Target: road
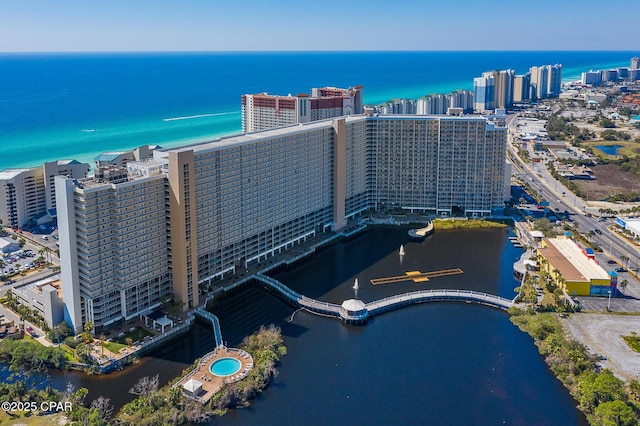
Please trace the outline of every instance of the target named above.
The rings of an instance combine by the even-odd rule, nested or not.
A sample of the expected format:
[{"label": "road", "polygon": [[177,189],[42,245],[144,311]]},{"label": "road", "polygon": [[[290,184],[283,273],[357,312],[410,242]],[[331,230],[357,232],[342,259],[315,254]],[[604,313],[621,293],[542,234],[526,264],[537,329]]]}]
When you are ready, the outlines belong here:
[{"label": "road", "polygon": [[[571,220],[576,223],[581,233],[586,233],[592,229],[595,233],[594,240],[600,247],[622,263],[619,258],[626,255],[629,259],[629,266],[636,268],[640,265],[640,252],[637,248],[608,230],[607,226],[613,223],[611,219],[600,223],[597,218],[587,216],[585,202],[574,194],[552,177],[547,168],[544,160],[539,163],[525,163],[518,155],[513,139],[516,129],[512,127],[516,122],[517,115],[513,115],[507,118],[508,134],[508,157],[514,166],[513,171],[514,175],[526,182],[546,200],[550,203],[549,208],[554,211],[568,212]],[[596,230],[601,231],[598,235]]]}]

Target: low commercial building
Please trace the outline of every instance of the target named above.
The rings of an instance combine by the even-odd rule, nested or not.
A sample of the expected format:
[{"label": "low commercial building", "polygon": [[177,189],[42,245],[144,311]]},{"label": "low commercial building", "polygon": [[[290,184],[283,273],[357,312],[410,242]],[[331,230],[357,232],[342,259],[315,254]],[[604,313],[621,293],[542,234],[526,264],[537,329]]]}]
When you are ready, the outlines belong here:
[{"label": "low commercial building", "polygon": [[2,237],[0,237],[0,251],[4,254],[6,254],[14,252],[19,250],[20,248],[19,242],[10,238]]},{"label": "low commercial building", "polygon": [[60,279],[57,276],[44,279],[37,282],[15,287],[12,292],[17,298],[20,304],[38,312],[44,319],[47,325],[52,328],[64,320],[63,311],[63,304]]},{"label": "low commercial building", "polygon": [[640,218],[616,218],[616,223],[624,229],[632,233],[637,237],[640,238]]},{"label": "low commercial building", "polygon": [[541,269],[549,274],[551,278],[559,287],[564,288],[569,296],[608,296],[610,291],[615,294],[615,282],[612,282],[611,277],[595,260],[587,255],[575,242],[567,238],[548,238],[542,240],[541,248],[538,249],[538,253],[541,258]]}]

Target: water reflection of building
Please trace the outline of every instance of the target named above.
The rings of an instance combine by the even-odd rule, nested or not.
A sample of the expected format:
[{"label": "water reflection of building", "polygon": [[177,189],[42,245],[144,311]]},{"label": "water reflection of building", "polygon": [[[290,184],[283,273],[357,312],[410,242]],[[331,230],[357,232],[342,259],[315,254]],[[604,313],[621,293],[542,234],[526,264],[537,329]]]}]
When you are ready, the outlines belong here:
[{"label": "water reflection of building", "polygon": [[62,273],[67,317],[77,331],[86,320],[100,327],[132,317],[160,304],[162,297],[171,291],[187,310],[199,305],[198,287],[212,285],[220,278],[288,249],[319,233],[342,229],[348,220],[369,209],[389,210],[402,209],[434,215],[486,216],[503,206],[507,169],[505,163],[506,130],[479,116],[353,116],[217,139],[212,141],[154,152],[154,160],[128,163],[127,178],[109,182],[105,173],[101,179],[79,180],[57,179]]}]

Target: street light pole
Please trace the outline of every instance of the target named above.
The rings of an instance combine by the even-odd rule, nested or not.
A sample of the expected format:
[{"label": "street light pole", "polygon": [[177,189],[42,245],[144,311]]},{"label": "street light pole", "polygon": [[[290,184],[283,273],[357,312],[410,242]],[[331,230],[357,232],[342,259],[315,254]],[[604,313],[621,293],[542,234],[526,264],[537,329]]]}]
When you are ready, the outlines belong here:
[{"label": "street light pole", "polygon": [[609,290],[608,293],[609,294],[608,299],[608,304],[607,311],[610,311],[611,295],[611,290]]}]

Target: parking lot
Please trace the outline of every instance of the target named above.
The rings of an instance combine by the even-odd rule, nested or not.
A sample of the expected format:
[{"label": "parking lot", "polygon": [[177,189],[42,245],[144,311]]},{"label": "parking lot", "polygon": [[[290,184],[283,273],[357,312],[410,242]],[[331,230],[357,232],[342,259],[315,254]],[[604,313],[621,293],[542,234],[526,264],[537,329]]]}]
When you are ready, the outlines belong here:
[{"label": "parking lot", "polygon": [[640,316],[629,316],[581,313],[568,316],[561,320],[574,339],[586,345],[590,352],[595,355],[600,355],[605,358],[599,362],[603,368],[609,368],[620,378],[629,381],[637,378],[636,373],[640,372],[640,354],[632,350],[621,337],[635,332],[640,333]]}]

